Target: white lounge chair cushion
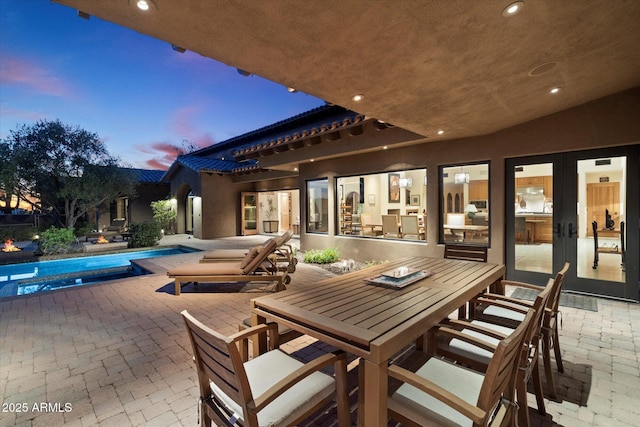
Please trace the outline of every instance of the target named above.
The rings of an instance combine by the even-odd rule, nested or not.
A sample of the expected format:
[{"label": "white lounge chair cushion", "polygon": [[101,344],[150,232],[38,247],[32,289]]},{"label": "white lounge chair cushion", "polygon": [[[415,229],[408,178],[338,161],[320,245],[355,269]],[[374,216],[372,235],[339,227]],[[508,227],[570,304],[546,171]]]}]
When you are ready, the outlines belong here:
[{"label": "white lounge chair cushion", "polygon": [[[288,425],[301,415],[334,392],[334,378],[321,372],[315,372],[296,384],[277,398],[270,404],[257,414],[260,427],[280,425]],[[303,365],[302,363],[279,350],[273,350],[249,361],[244,364],[248,379],[254,398],[259,396],[277,382]],[[212,391],[240,420],[244,419],[241,407],[231,399],[212,382],[210,382]]]},{"label": "white lounge chair cushion", "polygon": [[[471,420],[438,400],[412,386],[405,383],[390,397],[388,404],[390,409],[397,409],[403,414],[407,410],[400,410],[398,404],[405,408],[409,408],[412,418],[422,425],[433,425],[435,419],[439,425],[448,426],[472,426],[473,424]],[[476,405],[483,382],[484,376],[469,369],[435,358],[430,358],[416,373],[420,376],[434,383],[456,395],[473,405]]]}]

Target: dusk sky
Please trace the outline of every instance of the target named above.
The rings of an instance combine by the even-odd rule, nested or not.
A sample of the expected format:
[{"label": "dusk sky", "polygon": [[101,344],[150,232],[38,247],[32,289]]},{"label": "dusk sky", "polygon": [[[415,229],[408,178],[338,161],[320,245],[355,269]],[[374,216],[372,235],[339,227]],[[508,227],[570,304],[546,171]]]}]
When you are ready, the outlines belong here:
[{"label": "dusk sky", "polygon": [[31,125],[40,120],[55,120],[96,133],[105,143],[109,152],[135,168],[167,169],[175,157],[175,146],[183,146],[183,140],[199,148],[216,143],[323,105],[324,101],[303,93],[289,93],[284,86],[256,76],[243,77],[232,67],[188,51],[182,54],[174,51],[168,43],[93,17],[88,20],[78,18],[75,10],[46,0],[0,0],[0,138],[4,139],[21,124]]}]

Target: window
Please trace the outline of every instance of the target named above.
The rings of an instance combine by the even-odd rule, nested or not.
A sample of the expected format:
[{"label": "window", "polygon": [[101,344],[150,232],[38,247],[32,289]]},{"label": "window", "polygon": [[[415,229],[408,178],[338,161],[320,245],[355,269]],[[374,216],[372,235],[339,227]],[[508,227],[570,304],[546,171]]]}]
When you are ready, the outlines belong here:
[{"label": "window", "polygon": [[408,170],[337,178],[336,182],[337,230],[337,234],[364,237],[402,239],[411,239],[425,242],[426,234],[426,169]]},{"label": "window", "polygon": [[441,167],[442,182],[441,186],[442,216],[441,241],[446,242],[472,243],[486,246],[489,242],[489,163]]},{"label": "window", "polygon": [[320,180],[307,181],[306,186],[307,210],[307,232],[312,233],[328,233],[328,179],[318,179]]}]

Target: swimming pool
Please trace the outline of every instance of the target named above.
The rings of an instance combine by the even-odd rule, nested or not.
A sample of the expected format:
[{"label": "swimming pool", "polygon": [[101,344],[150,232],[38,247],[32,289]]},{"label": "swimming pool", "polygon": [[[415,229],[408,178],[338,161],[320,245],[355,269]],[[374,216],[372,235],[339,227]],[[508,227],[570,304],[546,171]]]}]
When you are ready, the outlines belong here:
[{"label": "swimming pool", "polygon": [[0,266],[0,297],[22,295],[52,290],[72,286],[76,286],[124,277],[146,274],[144,270],[131,264],[131,260],[179,254],[197,251],[197,249],[180,246],[176,247],[135,251],[129,251],[113,254],[86,256],[45,261],[6,265]]}]

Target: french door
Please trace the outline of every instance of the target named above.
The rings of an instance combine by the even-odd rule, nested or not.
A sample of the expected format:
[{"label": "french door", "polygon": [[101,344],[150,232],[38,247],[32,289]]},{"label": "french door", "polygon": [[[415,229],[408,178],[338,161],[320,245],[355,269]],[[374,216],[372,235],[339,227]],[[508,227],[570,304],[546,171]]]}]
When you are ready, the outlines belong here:
[{"label": "french door", "polygon": [[506,163],[506,258],[508,278],[542,285],[562,267],[565,261],[572,264],[565,283],[565,290],[637,301],[640,300],[638,280],[639,248],[638,242],[640,193],[640,145],[509,159]]}]

